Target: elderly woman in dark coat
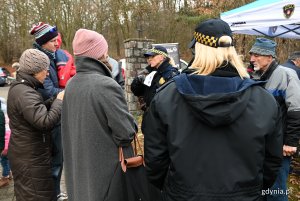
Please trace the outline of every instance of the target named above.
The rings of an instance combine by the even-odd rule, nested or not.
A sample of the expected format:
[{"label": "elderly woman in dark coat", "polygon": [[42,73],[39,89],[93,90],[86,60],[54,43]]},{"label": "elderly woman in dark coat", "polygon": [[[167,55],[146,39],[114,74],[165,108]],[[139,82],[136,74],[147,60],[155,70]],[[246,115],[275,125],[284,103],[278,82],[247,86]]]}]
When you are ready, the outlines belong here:
[{"label": "elderly woman in dark coat", "polygon": [[44,102],[41,94],[36,91],[41,87],[47,75],[50,62],[46,54],[36,49],[29,49],[24,51],[20,59],[20,67],[17,74],[16,82],[13,83],[8,94],[8,115],[10,119],[10,127],[12,132],[9,149],[8,156],[11,164],[11,168],[14,175],[14,189],[17,201],[50,201],[55,200],[55,192],[53,180],[51,174],[51,141],[50,132],[60,119],[60,117],[64,92],[60,92],[57,97]]}]

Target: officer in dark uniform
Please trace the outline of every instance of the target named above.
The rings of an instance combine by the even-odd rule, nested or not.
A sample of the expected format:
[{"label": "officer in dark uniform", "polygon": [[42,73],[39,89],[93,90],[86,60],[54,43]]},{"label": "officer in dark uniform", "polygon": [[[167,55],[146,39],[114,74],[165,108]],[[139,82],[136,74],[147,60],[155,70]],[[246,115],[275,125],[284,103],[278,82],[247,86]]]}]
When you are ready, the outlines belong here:
[{"label": "officer in dark uniform", "polygon": [[174,77],[174,76],[179,74],[178,70],[170,64],[170,59],[167,50],[162,46],[154,46],[153,48],[148,50],[144,55],[147,59],[148,65],[142,73],[135,77],[131,85],[131,90],[135,96],[138,96],[141,105],[141,109],[145,111],[149,107],[150,103],[153,98],[155,94],[157,89],[165,83]]}]

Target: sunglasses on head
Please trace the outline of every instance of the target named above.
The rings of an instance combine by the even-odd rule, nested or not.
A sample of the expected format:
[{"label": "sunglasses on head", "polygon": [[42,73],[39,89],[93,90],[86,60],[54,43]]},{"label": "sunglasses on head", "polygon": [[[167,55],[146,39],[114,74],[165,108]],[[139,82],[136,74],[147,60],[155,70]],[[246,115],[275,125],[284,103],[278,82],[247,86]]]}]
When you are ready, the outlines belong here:
[{"label": "sunglasses on head", "polygon": [[51,32],[57,32],[57,27],[55,26],[53,27],[48,31]]}]

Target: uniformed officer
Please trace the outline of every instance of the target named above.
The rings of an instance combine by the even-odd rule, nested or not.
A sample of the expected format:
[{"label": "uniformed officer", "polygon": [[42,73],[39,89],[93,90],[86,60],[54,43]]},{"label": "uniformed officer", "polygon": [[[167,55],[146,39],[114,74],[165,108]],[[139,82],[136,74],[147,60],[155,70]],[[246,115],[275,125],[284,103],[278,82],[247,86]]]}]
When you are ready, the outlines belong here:
[{"label": "uniformed officer", "polygon": [[144,55],[147,59],[148,65],[142,73],[135,77],[131,85],[131,90],[135,96],[138,96],[141,105],[141,109],[145,111],[149,107],[150,103],[153,98],[155,94],[157,89],[165,83],[174,77],[174,76],[179,74],[178,70],[172,66],[172,60],[169,56],[167,51],[165,47],[157,45],[147,51]]}]

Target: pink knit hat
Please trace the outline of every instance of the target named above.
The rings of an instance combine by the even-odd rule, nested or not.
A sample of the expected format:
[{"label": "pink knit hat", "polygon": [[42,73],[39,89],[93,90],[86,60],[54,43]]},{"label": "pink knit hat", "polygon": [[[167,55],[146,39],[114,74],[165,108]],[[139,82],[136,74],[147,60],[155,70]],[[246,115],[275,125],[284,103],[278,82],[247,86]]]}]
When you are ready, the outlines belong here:
[{"label": "pink knit hat", "polygon": [[108,50],[108,46],[107,42],[104,37],[100,34],[94,31],[85,29],[80,29],[76,31],[73,41],[72,46],[73,44],[73,51],[75,56],[84,56],[93,58],[97,60],[103,56]]}]

